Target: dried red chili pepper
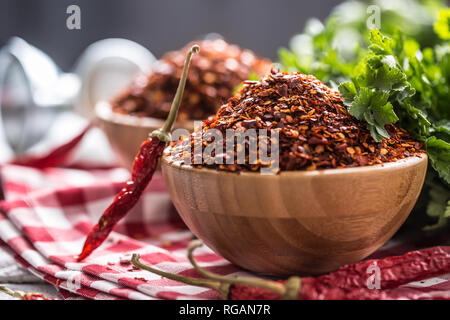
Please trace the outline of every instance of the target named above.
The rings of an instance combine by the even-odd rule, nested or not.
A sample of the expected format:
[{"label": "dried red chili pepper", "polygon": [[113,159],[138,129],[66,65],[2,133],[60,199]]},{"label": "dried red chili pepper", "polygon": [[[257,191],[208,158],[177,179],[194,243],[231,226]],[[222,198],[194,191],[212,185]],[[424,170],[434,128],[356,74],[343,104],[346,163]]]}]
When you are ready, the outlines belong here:
[{"label": "dried red chili pepper", "polygon": [[[427,299],[442,300],[449,300],[449,295],[445,293],[437,293],[432,295],[422,292],[398,291],[393,289],[381,290],[362,288],[354,288],[350,290],[339,288],[329,288],[318,296],[316,288],[307,288],[302,281],[302,289],[298,296],[297,300],[406,300],[404,299],[413,300]],[[280,300],[280,296],[275,293],[268,290],[242,285],[233,285],[230,289],[229,300]]]},{"label": "dried red chili pepper", "polygon": [[[426,294],[394,290],[398,286],[415,281],[419,281],[433,276],[445,274],[450,272],[450,247],[437,247],[410,252],[404,255],[379,259],[367,260],[344,266],[337,270],[328,274],[316,277],[306,277],[302,278],[292,277],[287,280],[272,281],[257,279],[224,277],[212,273],[200,268],[193,258],[192,251],[200,245],[194,242],[188,249],[188,256],[195,269],[206,278],[193,278],[167,273],[142,264],[138,255],[133,255],[132,261],[135,266],[174,280],[193,285],[210,288],[220,293],[223,298],[235,300],[255,300],[300,299],[304,300],[315,299],[337,299],[341,300],[368,299],[420,299],[425,298],[444,299],[449,297],[444,294],[436,294],[430,297]],[[367,268],[373,265],[380,267],[380,290],[369,289],[366,282],[368,277]]]},{"label": "dried red chili pepper", "polygon": [[[425,279],[450,272],[450,247],[436,247],[410,252],[400,256],[389,257],[381,259],[374,259],[362,261],[357,263],[344,266],[337,270],[331,273],[317,277],[308,277],[302,279],[302,288],[299,294],[299,298],[304,299],[411,299],[421,298],[415,293],[399,293],[392,290],[392,289],[404,284]],[[367,272],[369,266],[377,266],[379,269],[380,290],[368,289],[366,281],[369,275]]]},{"label": "dried red chili pepper", "polygon": [[134,160],[132,169],[131,178],[117,195],[112,203],[104,212],[99,221],[89,233],[83,247],[82,251],[76,260],[81,261],[91,254],[97,247],[101,245],[120,219],[124,217],[139,199],[143,191],[151,180],[156,169],[159,158],[161,157],[164,149],[171,140],[170,133],[171,128],[176,118],[183,94],[187,76],[190,61],[193,54],[199,52],[199,46],[194,45],[188,53],[185,62],[183,71],[176,94],[174,98],[170,112],[166,121],[162,128],[151,133],[149,138],[142,144],[138,153]]},{"label": "dried red chili pepper", "polygon": [[151,180],[157,166],[157,161],[161,156],[166,145],[166,141],[158,139],[158,137],[151,137],[142,144],[138,153],[134,160],[131,177],[124,187],[116,196],[114,200],[111,204],[105,211],[98,222],[90,232],[86,240],[82,251],[78,258],[79,262],[92,253],[97,247],[101,245],[115,226],[136,204],[145,188]]},{"label": "dried red chili pepper", "polygon": [[388,257],[381,259],[371,259],[344,266],[331,273],[317,277],[303,278],[303,283],[310,280],[314,287],[323,286],[332,286],[344,288],[360,288],[366,286],[367,271],[370,266],[377,266],[380,271],[380,285],[381,289],[391,289],[410,282],[422,280],[425,277],[431,277],[448,272],[450,272],[450,247],[435,247],[409,252],[401,256]]},{"label": "dried red chili pepper", "polygon": [[34,156],[29,156],[18,158],[10,163],[14,164],[33,167],[38,168],[45,168],[57,166],[62,164],[68,157],[74,149],[81,141],[87,132],[93,127],[93,123],[90,123],[86,128],[70,141],[64,144],[53,150],[49,153],[43,156],[38,157]]},{"label": "dried red chili pepper", "polygon": [[23,300],[58,300],[54,298],[49,298],[44,295],[40,293],[27,293],[20,299]]}]

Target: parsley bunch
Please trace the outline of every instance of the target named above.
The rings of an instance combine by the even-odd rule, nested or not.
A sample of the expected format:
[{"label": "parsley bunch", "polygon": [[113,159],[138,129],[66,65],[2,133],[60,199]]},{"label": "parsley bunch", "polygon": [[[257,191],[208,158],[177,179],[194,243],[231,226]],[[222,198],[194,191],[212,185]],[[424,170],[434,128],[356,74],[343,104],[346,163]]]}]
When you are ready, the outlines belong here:
[{"label": "parsley bunch", "polygon": [[450,83],[450,42],[444,43],[434,49],[428,48],[421,51],[418,43],[411,39],[407,39],[399,33],[392,38],[383,35],[377,30],[371,30],[369,51],[359,65],[352,80],[339,85],[339,90],[343,96],[350,113],[357,118],[366,122],[373,138],[377,141],[389,137],[389,133],[385,130],[385,125],[395,123],[404,128],[419,140],[425,143],[426,150],[433,168],[442,182],[440,184],[435,174],[427,183],[430,189],[430,203],[427,209],[428,215],[439,218],[435,226],[442,226],[450,216]]},{"label": "parsley bunch", "polygon": [[332,86],[348,80],[352,77],[354,69],[358,63],[368,52],[369,35],[367,27],[368,19],[372,13],[371,9],[374,5],[380,12],[380,31],[389,36],[399,31],[405,36],[415,40],[423,47],[432,47],[440,41],[439,37],[433,28],[438,10],[445,7],[445,0],[402,0],[388,1],[384,0],[364,1],[356,1],[352,0],[344,2],[333,9],[331,15],[323,22],[315,18],[310,18],[307,22],[303,33],[293,36],[289,45],[289,49],[283,47],[279,51],[280,63],[286,71],[300,71],[306,74],[312,74],[327,84]]},{"label": "parsley bunch", "polygon": [[[373,138],[377,141],[390,137],[384,126],[394,123],[405,129],[425,145],[431,164],[426,180],[425,195],[420,198],[427,200],[427,213],[435,222],[431,229],[444,225],[450,216],[450,9],[436,1],[409,1],[410,4],[421,7],[425,15],[432,17],[431,22],[425,18],[415,21],[419,27],[413,32],[402,27],[405,21],[402,17],[387,18],[387,25],[382,16],[381,30],[369,30],[364,26],[353,23],[350,27],[344,23],[339,23],[339,9],[333,13],[322,28],[316,33],[307,30],[305,34],[294,37],[295,41],[309,34],[312,45],[307,55],[300,54],[302,50],[293,48],[280,50],[281,65],[288,70],[294,69],[313,74],[330,85],[337,87],[344,98],[349,111],[356,118],[365,122]],[[340,49],[337,40],[342,27],[348,35],[351,29],[355,40],[346,50]],[[405,13],[413,15],[409,7],[404,6]],[[438,13],[429,8],[440,9]],[[382,8],[385,18],[387,11]],[[358,2],[360,6],[367,7],[362,3]]]}]

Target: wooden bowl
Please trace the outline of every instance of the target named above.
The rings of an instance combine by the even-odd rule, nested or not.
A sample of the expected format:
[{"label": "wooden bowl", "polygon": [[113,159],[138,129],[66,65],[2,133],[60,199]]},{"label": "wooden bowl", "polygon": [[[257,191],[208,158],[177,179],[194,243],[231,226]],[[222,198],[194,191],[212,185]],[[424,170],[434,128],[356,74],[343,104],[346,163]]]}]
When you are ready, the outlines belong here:
[{"label": "wooden bowl", "polygon": [[190,230],[209,247],[236,265],[260,273],[278,275],[309,275],[325,273],[334,270],[343,265],[361,260],[382,246],[401,226],[413,208],[423,185],[427,166],[427,156],[423,154],[380,165],[353,168],[282,172],[278,175],[262,175],[258,173],[234,173],[169,164],[167,158],[163,158],[161,166],[170,195],[177,210]]},{"label": "wooden bowl", "polygon": [[[104,100],[96,104],[95,111],[96,117],[100,127],[102,128],[123,167],[130,169],[132,164],[141,144],[148,138],[149,133],[163,126],[165,120],[149,117],[140,117],[122,114],[113,112],[110,104]],[[184,122],[176,122],[173,129],[184,128],[191,132],[194,130],[194,121],[188,121]]]}]

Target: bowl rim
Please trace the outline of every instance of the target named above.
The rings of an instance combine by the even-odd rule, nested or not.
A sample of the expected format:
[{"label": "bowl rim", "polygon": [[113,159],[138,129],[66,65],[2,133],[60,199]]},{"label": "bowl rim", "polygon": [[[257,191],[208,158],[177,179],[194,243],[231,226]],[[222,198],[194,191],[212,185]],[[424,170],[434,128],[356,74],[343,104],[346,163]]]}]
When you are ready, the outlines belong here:
[{"label": "bowl rim", "polygon": [[[161,166],[164,170],[165,165],[166,166],[178,169],[184,171],[194,172],[198,174],[204,174],[227,175],[231,177],[237,177],[242,176],[271,178],[288,177],[310,177],[326,175],[336,175],[375,172],[380,172],[390,170],[398,170],[418,165],[423,162],[427,162],[428,158],[427,153],[415,153],[415,154],[393,162],[386,162],[379,164],[368,166],[349,167],[345,168],[327,169],[318,169],[309,171],[303,170],[282,171],[276,174],[261,174],[257,172],[246,171],[232,172],[222,170],[218,170],[210,168],[195,168],[190,165],[169,163],[166,151],[161,158]],[[170,146],[165,149],[170,148]]]},{"label": "bowl rim", "polygon": [[[125,114],[118,113],[113,111],[111,107],[111,103],[105,100],[101,100],[95,104],[95,115],[103,121],[115,123],[117,124],[135,127],[140,127],[153,129],[162,127],[165,123],[165,119],[158,118],[145,116],[141,117]],[[175,127],[184,127],[188,126],[194,122],[192,121],[201,121],[193,119],[192,120],[182,121],[176,121]]]}]

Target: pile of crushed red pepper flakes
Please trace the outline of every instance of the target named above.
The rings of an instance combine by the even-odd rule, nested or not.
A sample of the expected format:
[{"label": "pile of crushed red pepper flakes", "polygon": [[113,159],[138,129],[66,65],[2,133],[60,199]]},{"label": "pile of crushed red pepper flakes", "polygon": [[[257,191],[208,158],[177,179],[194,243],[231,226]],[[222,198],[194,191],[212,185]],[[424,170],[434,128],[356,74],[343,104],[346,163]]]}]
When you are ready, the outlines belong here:
[{"label": "pile of crushed red pepper flakes", "polygon": [[[193,133],[190,137],[173,144],[169,152],[169,162],[175,161],[179,164],[193,164],[197,167],[206,167],[229,171],[257,171],[266,164],[260,162],[248,164],[248,147],[246,143],[246,164],[209,164],[207,159],[202,159],[201,164],[195,165],[193,152],[195,137],[204,134],[208,128],[219,129],[225,136],[225,129],[231,129],[244,132],[250,128],[259,129],[273,129],[279,132],[279,170],[309,170],[363,166],[395,161],[419,153],[423,153],[423,144],[416,141],[404,130],[393,125],[386,126],[391,137],[378,143],[371,136],[364,123],[351,116],[343,104],[343,99],[338,91],[328,87],[313,76],[299,73],[282,73],[272,69],[270,74],[260,81],[244,81],[243,89],[219,109],[214,119],[204,121],[202,130]],[[210,143],[207,138],[202,140],[203,150]],[[192,149],[186,149],[187,142],[191,144]],[[218,152],[212,156],[227,156]],[[186,150],[193,150],[188,155]]]},{"label": "pile of crushed red pepper flakes", "polygon": [[[200,52],[192,59],[187,83],[178,117],[179,120],[194,119],[204,119],[211,115],[215,114],[219,106],[225,102],[233,94],[233,90],[253,73],[261,77],[271,70],[271,61],[257,57],[253,52],[228,43],[222,39],[214,39],[195,42],[201,46]],[[160,118],[165,119],[168,113],[180,79],[187,51],[191,48],[193,43],[190,43],[180,50],[167,53],[155,64],[150,75],[139,75],[131,85],[111,102],[113,110],[118,113]]]}]

